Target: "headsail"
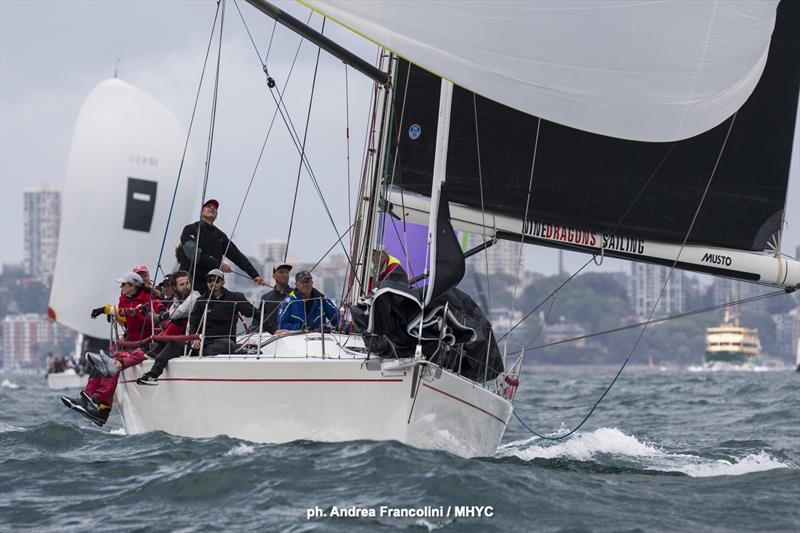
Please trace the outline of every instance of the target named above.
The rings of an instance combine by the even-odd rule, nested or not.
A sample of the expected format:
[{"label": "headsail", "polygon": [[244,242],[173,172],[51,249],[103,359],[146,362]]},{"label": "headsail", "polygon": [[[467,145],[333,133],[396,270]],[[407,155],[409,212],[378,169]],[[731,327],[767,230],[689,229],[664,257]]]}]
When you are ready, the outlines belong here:
[{"label": "headsail", "polygon": [[652,141],[669,141],[693,137],[722,123],[745,102],[761,76],[770,44],[777,0],[632,2],[621,0],[591,0],[519,2],[480,0],[465,2],[434,0],[409,3],[386,0],[300,0],[304,4],[433,73],[482,96],[528,114],[577,129],[618,138]]},{"label": "headsail", "polygon": [[[59,244],[48,314],[57,321],[81,333],[98,338],[109,338],[109,328],[104,320],[91,320],[89,312],[92,307],[117,302],[119,291],[113,280],[136,265],[145,263],[154,269],[171,205],[171,201],[187,133],[173,113],[157,100],[143,91],[119,79],[109,79],[98,84],[88,96],[81,109],[73,137],[65,185]],[[171,247],[176,241],[182,225],[191,219],[199,175],[188,156],[179,187],[170,225],[165,256],[169,268],[174,261]]]}]

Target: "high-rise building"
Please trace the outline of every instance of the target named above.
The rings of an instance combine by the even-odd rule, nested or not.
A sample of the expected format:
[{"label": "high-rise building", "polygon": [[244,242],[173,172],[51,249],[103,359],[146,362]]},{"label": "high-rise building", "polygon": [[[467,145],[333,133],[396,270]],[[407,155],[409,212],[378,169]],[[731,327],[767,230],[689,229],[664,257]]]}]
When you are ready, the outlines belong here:
[{"label": "high-rise building", "polygon": [[24,263],[26,272],[44,282],[48,283],[54,272],[58,242],[61,211],[61,192],[47,185],[39,187],[24,189]]},{"label": "high-rise building", "polygon": [[278,262],[279,261],[283,261],[287,248],[287,243],[279,240],[269,240],[271,241],[262,242],[259,247],[259,258],[262,264]]},{"label": "high-rise building", "polygon": [[781,356],[793,360],[797,353],[800,334],[800,310],[796,307],[785,313],[772,315],[771,317],[776,326],[776,347],[777,353],[771,355]]},{"label": "high-rise building", "polygon": [[7,315],[2,322],[2,329],[3,367],[7,369],[23,367],[38,367],[43,365],[45,354],[40,351],[63,343],[75,336],[72,331],[57,323],[52,321],[46,315],[32,314]]},{"label": "high-rise building", "polygon": [[[669,267],[644,263],[632,262],[631,267],[631,275],[629,281],[629,298],[636,314],[641,319],[647,319],[658,300],[658,305],[652,316],[662,316],[677,313],[684,311],[683,285],[684,272],[680,270],[674,269],[668,283],[664,286],[670,271]],[[665,291],[658,299],[663,286]]]},{"label": "high-rise building", "polygon": [[[766,286],[725,278],[716,278],[711,289],[712,293],[712,300],[714,305],[720,305],[753,297],[769,292],[774,289]],[[763,299],[748,302],[745,309],[749,311],[765,311],[767,300]]]},{"label": "high-rise building", "polygon": [[[498,240],[495,244],[483,251],[467,259],[467,266],[482,274],[487,273],[491,275],[502,274],[516,277],[518,272],[521,276],[525,271],[524,264],[524,254],[520,254],[522,245],[520,242],[507,240]],[[480,245],[484,241],[481,234],[471,234],[468,241],[468,249]]]}]

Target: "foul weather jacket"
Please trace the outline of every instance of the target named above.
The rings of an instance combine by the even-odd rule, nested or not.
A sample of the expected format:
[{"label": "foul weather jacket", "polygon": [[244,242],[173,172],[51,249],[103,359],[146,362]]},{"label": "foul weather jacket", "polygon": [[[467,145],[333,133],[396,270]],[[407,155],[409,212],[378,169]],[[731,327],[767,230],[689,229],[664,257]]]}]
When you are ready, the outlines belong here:
[{"label": "foul weather jacket", "polygon": [[[189,321],[189,334],[204,333],[207,338],[214,339],[227,337],[235,341],[238,319],[238,313],[251,318],[254,314],[254,308],[242,293],[229,291],[223,287],[221,295],[217,298],[209,291],[202,295],[196,302],[191,313]],[[207,305],[206,322],[205,331],[201,326],[201,321]]]},{"label": "foul weather jacket", "polygon": [[[202,293],[207,291],[206,282],[206,276],[209,271],[220,267],[223,257],[227,257],[253,279],[261,275],[246,257],[227,236],[224,232],[215,226],[204,221],[200,221],[186,225],[182,231],[180,240],[183,251],[180,268],[193,274],[194,288]],[[193,271],[192,265],[196,250],[197,264],[196,270]]]},{"label": "foul weather jacket", "polygon": [[320,329],[321,322],[320,307],[322,301],[324,314],[332,326],[339,327],[339,317],[338,310],[332,302],[316,289],[312,289],[311,298],[306,301],[302,300],[295,289],[289,295],[281,304],[278,323],[278,329],[291,330],[309,330]]}]

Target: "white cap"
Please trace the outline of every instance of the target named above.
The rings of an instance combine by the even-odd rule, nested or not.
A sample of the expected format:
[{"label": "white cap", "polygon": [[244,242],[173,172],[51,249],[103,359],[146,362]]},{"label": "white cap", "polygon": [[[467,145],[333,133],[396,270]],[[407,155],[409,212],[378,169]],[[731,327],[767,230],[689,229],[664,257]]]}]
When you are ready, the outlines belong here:
[{"label": "white cap", "polygon": [[125,274],[120,278],[115,280],[117,284],[118,283],[128,283],[132,284],[136,286],[140,286],[143,284],[143,280],[139,274],[133,272],[129,272]]},{"label": "white cap", "polygon": [[218,277],[223,280],[224,280],[224,273],[219,269],[212,269],[205,275],[206,279],[210,277]]}]

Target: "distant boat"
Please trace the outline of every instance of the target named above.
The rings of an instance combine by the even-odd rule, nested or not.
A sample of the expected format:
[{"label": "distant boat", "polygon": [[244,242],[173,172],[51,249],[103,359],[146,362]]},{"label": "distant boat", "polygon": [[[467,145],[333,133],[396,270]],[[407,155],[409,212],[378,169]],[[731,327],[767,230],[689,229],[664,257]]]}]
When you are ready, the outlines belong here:
[{"label": "distant boat", "polygon": [[740,326],[738,313],[726,311],[724,322],[719,326],[706,328],[706,348],[705,359],[706,363],[712,363],[721,362],[739,364],[748,362],[759,356],[761,348],[757,329]]}]

